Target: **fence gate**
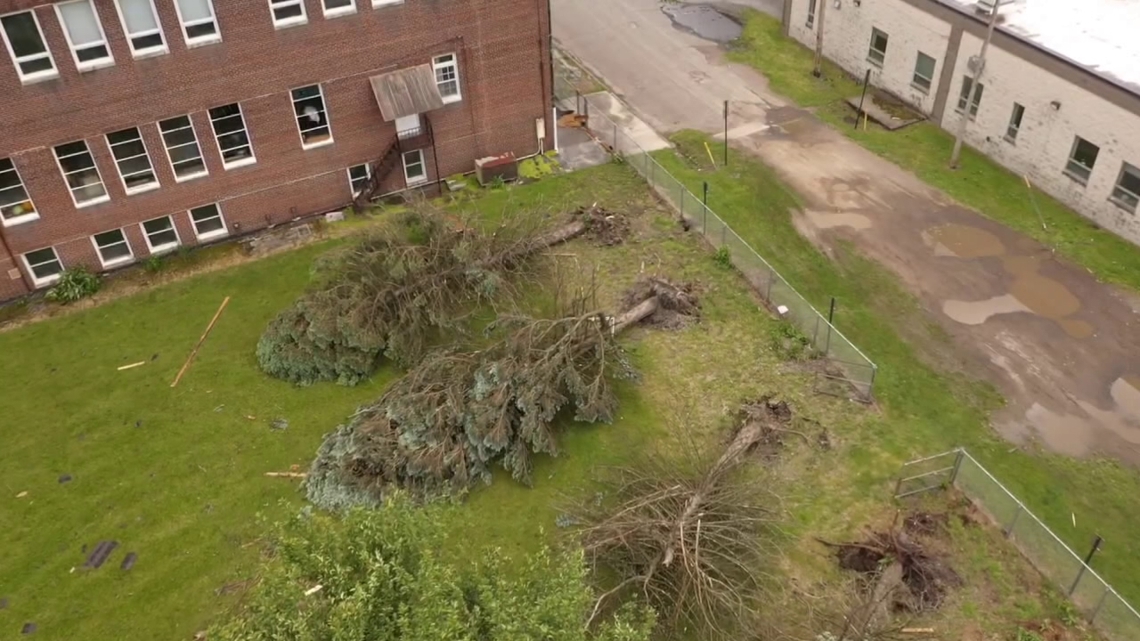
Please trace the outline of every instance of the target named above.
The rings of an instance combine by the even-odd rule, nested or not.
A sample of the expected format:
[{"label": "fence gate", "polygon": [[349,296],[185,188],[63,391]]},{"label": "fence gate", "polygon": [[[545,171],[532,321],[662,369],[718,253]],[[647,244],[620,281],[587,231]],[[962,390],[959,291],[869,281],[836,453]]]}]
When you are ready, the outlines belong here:
[{"label": "fence gate", "polygon": [[961,450],[953,450],[936,455],[916,460],[904,464],[900,472],[895,491],[895,499],[945,488],[953,484],[963,458],[964,454]]}]

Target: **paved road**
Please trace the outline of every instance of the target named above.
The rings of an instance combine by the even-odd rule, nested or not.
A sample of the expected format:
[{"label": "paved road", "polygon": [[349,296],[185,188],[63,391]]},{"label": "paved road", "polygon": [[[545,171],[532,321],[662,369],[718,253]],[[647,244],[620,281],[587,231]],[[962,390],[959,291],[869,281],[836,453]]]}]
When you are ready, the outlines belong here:
[{"label": "paved road", "polygon": [[[717,45],[676,27],[662,9],[676,10],[677,4],[649,0],[553,0],[555,39],[612,86],[640,117],[664,133],[690,127],[712,133],[720,132],[723,99],[732,100],[732,128],[750,133],[732,137],[734,143],[770,164],[802,195],[807,208],[794,219],[802,233],[826,251],[839,239],[849,240],[891,270],[953,338],[955,347],[940,354],[916,342],[932,358],[995,382],[1009,402],[992,420],[996,429],[1016,443],[1034,438],[1053,451],[1074,456],[1101,454],[1140,465],[1140,299],[1097,283],[1085,270],[1055,260],[1049,249],[958,205],[911,174],[875,156],[772,93],[760,74],[725,62]],[[771,6],[769,0],[749,0],[755,6]]]}]

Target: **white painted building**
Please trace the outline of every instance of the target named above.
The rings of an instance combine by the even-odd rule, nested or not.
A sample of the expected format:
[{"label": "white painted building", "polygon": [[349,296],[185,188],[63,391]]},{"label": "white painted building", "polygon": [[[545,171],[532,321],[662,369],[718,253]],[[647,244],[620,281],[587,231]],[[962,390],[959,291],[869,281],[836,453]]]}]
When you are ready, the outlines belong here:
[{"label": "white painted building", "polygon": [[[1103,227],[1140,245],[1140,10],[1139,0],[1002,0],[998,24],[981,74],[982,98],[971,109],[966,141]],[[869,68],[873,84],[909,103],[947,130],[956,131],[967,105],[963,93],[970,61],[980,53],[990,15],[984,9],[992,0],[938,0],[786,0],[784,22],[787,33],[809,47],[815,46],[821,3],[827,2],[824,18],[824,55],[861,79]]]}]

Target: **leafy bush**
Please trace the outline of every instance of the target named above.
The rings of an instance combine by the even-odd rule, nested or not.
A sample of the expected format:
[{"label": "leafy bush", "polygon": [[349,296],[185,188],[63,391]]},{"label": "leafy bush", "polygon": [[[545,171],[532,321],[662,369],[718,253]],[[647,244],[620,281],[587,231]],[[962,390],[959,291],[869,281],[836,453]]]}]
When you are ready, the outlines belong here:
[{"label": "leafy bush", "polygon": [[812,343],[812,339],[801,332],[797,326],[786,320],[781,320],[776,323],[770,333],[771,343],[775,352],[787,360],[796,361],[810,360],[816,356]]},{"label": "leafy bush", "polygon": [[159,255],[152,255],[147,258],[143,265],[145,270],[151,273],[157,273],[162,271],[165,267],[165,261],[163,257]]},{"label": "leafy bush", "polygon": [[66,304],[77,301],[92,295],[100,289],[101,284],[99,278],[83,266],[66,269],[60,273],[59,281],[48,291],[45,296],[50,301]]},{"label": "leafy bush", "polygon": [[720,267],[726,269],[732,269],[733,266],[731,254],[728,248],[723,246],[716,250],[713,256],[714,263]]},{"label": "leafy bush", "polygon": [[545,550],[516,562],[493,550],[474,554],[468,563],[446,561],[439,552],[445,540],[448,509],[439,505],[417,508],[397,495],[377,510],[347,512],[342,519],[326,515],[299,515],[280,529],[275,546],[277,554],[252,592],[244,612],[208,632],[210,641],[261,641],[269,639],[293,639],[309,641],[548,641],[648,641],[654,622],[651,613],[629,607],[621,609],[614,618],[589,631],[583,625],[596,599],[587,582],[587,568],[581,553]]}]

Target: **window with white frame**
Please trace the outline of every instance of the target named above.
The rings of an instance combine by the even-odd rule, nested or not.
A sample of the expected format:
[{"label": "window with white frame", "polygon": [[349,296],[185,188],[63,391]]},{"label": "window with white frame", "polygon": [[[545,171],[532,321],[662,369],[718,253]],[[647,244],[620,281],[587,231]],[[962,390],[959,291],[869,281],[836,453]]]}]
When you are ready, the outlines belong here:
[{"label": "window with white frame", "polygon": [[1077,136],[1074,141],[1064,173],[1077,182],[1086,184],[1095,166],[1099,153],[1099,146]]},{"label": "window with white frame", "polygon": [[133,57],[138,58],[167,53],[168,49],[153,0],[116,0],[116,7],[126,36],[131,48]]},{"label": "window with white frame", "polygon": [[178,246],[180,241],[170,215],[158,218],[146,221],[140,224],[148,247],[151,253],[158,253],[170,250]]},{"label": "window with white frame", "polygon": [[0,25],[6,47],[15,65],[18,75],[22,82],[28,82],[57,77],[58,73],[34,11],[25,11],[0,17]]},{"label": "window with white frame", "polygon": [[423,155],[422,150],[412,150],[403,154],[403,163],[406,182],[409,185],[425,182],[427,179],[426,168]]},{"label": "window with white frame", "polygon": [[817,0],[809,0],[807,17],[806,24],[806,28],[813,28],[815,20],[816,14],[817,4]]},{"label": "window with white frame", "polygon": [[215,203],[189,210],[189,215],[198,241],[204,241],[227,235],[228,231],[219,206]]},{"label": "window with white frame", "polygon": [[974,83],[973,79],[967,75],[963,77],[961,88],[956,110],[960,113],[965,112],[969,102],[969,116],[971,119],[976,118],[984,90],[984,83],[977,83],[977,91],[973,92]]},{"label": "window with white frame", "polygon": [[354,197],[358,196],[366,187],[371,177],[371,167],[367,164],[361,164],[347,168],[351,190]]},{"label": "window with white frame", "polygon": [[48,247],[23,254],[23,259],[28,270],[31,274],[34,282],[37,287],[47,286],[59,279],[59,275],[63,270],[63,266],[56,252],[53,247]]},{"label": "window with white frame", "polygon": [[0,158],[0,223],[6,226],[28,222],[38,219],[38,214],[23,184],[20,176],[12,160],[8,158]]},{"label": "window with white frame", "polygon": [[1135,213],[1140,203],[1140,169],[1128,163],[1122,163],[1121,171],[1111,196],[1112,201],[1129,211]]},{"label": "window with white frame", "polygon": [[160,186],[156,176],[147,150],[138,128],[130,128],[107,134],[106,138],[127,194],[132,194],[150,190]]},{"label": "window with white frame", "polygon": [[378,7],[403,4],[405,0],[372,0],[372,7]]},{"label": "window with white frame", "polygon": [[213,6],[211,0],[175,0],[175,8],[182,26],[185,40],[188,46],[196,46],[220,41],[221,37]]},{"label": "window with white frame", "polygon": [[193,125],[189,116],[181,116],[159,121],[158,125],[176,181],[183,181],[198,177],[208,175],[208,170],[204,162],[199,144]]},{"label": "window with white frame", "polygon": [[1020,103],[1015,102],[1012,109],[1010,121],[1007,128],[1005,139],[1011,143],[1015,142],[1019,133],[1025,109]]},{"label": "window with white frame", "polygon": [[246,127],[240,104],[233,103],[210,109],[209,114],[211,123],[223,162],[223,166],[228,169],[238,167],[256,162],[250,139]]},{"label": "window with white frame", "polygon": [[912,85],[925,93],[931,89],[936,65],[936,60],[932,57],[920,51],[917,55],[914,72],[912,79]]},{"label": "window with white frame", "polygon": [[122,229],[115,229],[92,236],[91,240],[96,249],[103,267],[107,268],[133,261],[133,252]]},{"label": "window with white frame", "polygon": [[873,28],[868,54],[868,60],[873,64],[880,67],[884,64],[889,38],[888,34],[876,28]]},{"label": "window with white frame", "polygon": [[307,16],[303,0],[269,0],[270,9],[274,26],[278,28],[286,27],[301,24],[307,22]]},{"label": "window with white frame", "polygon": [[333,142],[321,85],[312,85],[292,90],[291,97],[294,112],[303,147],[308,148],[319,146]]},{"label": "window with white frame", "polygon": [[356,9],[355,0],[322,0],[322,6],[325,17],[333,17],[355,13]]},{"label": "window with white frame", "polygon": [[106,37],[95,8],[90,0],[74,0],[54,5],[64,29],[64,34],[69,45],[78,70],[85,71],[105,67],[114,63],[113,56],[108,46]]},{"label": "window with white frame", "polygon": [[86,142],[82,140],[56,146],[53,150],[62,174],[69,188],[74,204],[78,207],[90,206],[109,200],[101,175]]},{"label": "window with white frame", "polygon": [[438,89],[444,103],[456,102],[461,100],[460,82],[456,54],[450,53],[433,58],[433,68]]}]

